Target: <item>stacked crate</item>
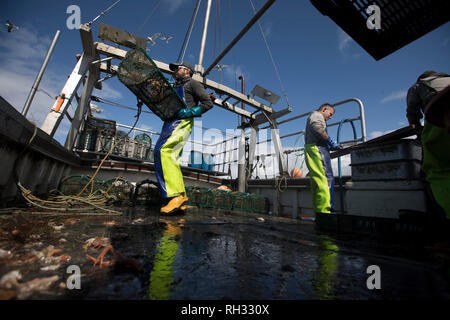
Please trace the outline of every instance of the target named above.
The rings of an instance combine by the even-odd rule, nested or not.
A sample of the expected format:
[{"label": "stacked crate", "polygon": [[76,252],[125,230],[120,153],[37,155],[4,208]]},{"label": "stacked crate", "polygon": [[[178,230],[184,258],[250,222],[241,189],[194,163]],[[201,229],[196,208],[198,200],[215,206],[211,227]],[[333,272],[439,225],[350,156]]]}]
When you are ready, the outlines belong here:
[{"label": "stacked crate", "polygon": [[147,134],[143,133],[138,135],[134,138],[136,145],[136,146],[134,157],[138,159],[148,160],[152,160],[151,157],[151,137]]},{"label": "stacked crate", "polygon": [[116,131],[116,122],[111,120],[95,118],[91,116],[89,116],[86,121],[83,131],[81,133],[78,143],[77,149],[85,151],[89,151],[100,152],[99,148],[103,144],[99,143],[102,137],[111,137],[115,135]]},{"label": "stacked crate", "polygon": [[197,186],[188,186],[190,187],[186,187],[186,192],[189,199],[188,204],[189,205],[205,207],[207,206],[208,193],[210,190],[209,188]]},{"label": "stacked crate", "polygon": [[227,210],[234,210],[243,212],[264,213],[268,213],[269,203],[267,198],[261,195],[238,192],[231,192],[223,190],[194,186],[188,186],[186,189],[186,193],[189,199],[188,205]]},{"label": "stacked crate", "polygon": [[233,206],[233,199],[230,193],[227,191],[215,189],[214,190],[210,190],[207,195],[207,206],[209,207],[223,209],[227,210],[231,210]]},{"label": "stacked crate", "polygon": [[233,210],[235,210],[247,212],[251,212],[252,208],[250,197],[251,196],[247,193],[239,192],[232,192],[231,194],[233,198]]},{"label": "stacked crate", "polygon": [[125,135],[125,132],[119,131],[114,140],[115,146],[114,150],[113,150],[112,154],[123,157],[128,157],[130,150],[129,151],[130,146],[129,145],[130,140],[128,136]]},{"label": "stacked crate", "polygon": [[351,151],[351,162],[352,180],[346,183],[346,205],[348,214],[361,216],[390,218],[399,218],[399,210],[426,211],[424,188],[420,173],[422,153],[420,142],[410,139],[403,139],[385,143],[373,144]]},{"label": "stacked crate", "polygon": [[250,197],[251,207],[251,211],[255,213],[261,213],[265,214],[268,213],[269,209],[269,203],[267,198],[261,195],[257,194],[250,194],[249,199]]}]

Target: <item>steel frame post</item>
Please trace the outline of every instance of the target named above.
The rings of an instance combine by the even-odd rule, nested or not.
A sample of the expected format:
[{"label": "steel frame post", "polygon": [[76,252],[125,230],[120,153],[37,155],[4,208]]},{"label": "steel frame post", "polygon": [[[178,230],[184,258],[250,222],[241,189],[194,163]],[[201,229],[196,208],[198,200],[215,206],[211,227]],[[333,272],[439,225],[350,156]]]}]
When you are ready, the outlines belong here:
[{"label": "steel frame post", "polygon": [[239,192],[245,192],[246,190],[246,171],[245,150],[245,134],[244,129],[241,129],[241,133],[239,141],[238,154],[238,188]]},{"label": "steel frame post", "polygon": [[66,111],[77,91],[89,68],[92,59],[84,54],[83,54],[77,63],[74,69],[65,84],[61,92],[61,97],[63,94],[66,96],[59,107],[58,106],[60,102],[60,97],[54,102],[53,106],[50,111],[43,123],[41,129],[52,137],[53,137],[61,122]]},{"label": "steel frame post", "polygon": [[258,128],[251,127],[250,129],[251,131],[250,135],[249,150],[249,155],[248,172],[249,178],[251,178],[252,170],[255,157],[256,146],[257,142]]},{"label": "steel frame post", "polygon": [[60,30],[57,30],[57,31],[54,37],[47,53],[44,59],[43,63],[30,91],[29,95],[22,111],[22,114],[26,117],[35,94],[38,89],[41,80],[49,61],[51,56],[53,52],[58,39],[60,35]]},{"label": "steel frame post", "polygon": [[79,105],[78,106],[73,117],[70,129],[65,142],[65,149],[72,150],[76,142],[83,127],[83,123],[85,119],[86,113],[89,112],[91,96],[95,85],[98,79],[98,73],[89,72],[87,80],[85,83]]},{"label": "steel frame post", "polygon": [[195,67],[195,71],[197,71],[203,73],[203,68],[202,64],[203,62],[203,58],[206,41],[207,34],[209,21],[210,11],[212,2],[211,0],[207,0],[207,5],[203,30],[199,54],[198,63]]},{"label": "steel frame post", "polygon": [[282,176],[289,173],[286,171],[288,170],[286,162],[284,155],[280,137],[279,130],[275,119],[272,119],[269,115],[268,118],[270,124],[272,139],[273,144],[274,142],[275,151],[277,155],[278,161],[279,171],[279,175]]},{"label": "steel frame post", "polygon": [[89,112],[91,97],[94,87],[101,89],[101,85],[98,81],[100,77],[100,70],[99,63],[101,63],[100,57],[95,47],[93,40],[92,31],[89,24],[85,24],[80,27],[80,34],[84,52],[91,60],[89,66],[89,72],[88,77],[84,85],[83,92],[80,100],[81,100],[76,110],[72,120],[70,129],[65,142],[65,146],[68,150],[72,150],[79,136],[79,134],[84,127],[85,116],[87,112]]}]

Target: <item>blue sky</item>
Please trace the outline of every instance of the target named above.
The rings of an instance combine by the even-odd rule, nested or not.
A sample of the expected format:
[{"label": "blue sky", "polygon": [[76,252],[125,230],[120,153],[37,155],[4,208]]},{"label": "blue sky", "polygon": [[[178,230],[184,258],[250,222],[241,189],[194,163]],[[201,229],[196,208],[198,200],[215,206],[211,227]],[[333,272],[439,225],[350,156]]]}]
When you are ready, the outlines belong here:
[{"label": "blue sky", "polygon": [[[361,99],[365,106],[367,137],[371,138],[406,125],[405,110],[406,91],[423,71],[431,69],[450,73],[450,24],[446,24],[377,62],[327,17],[323,16],[306,0],[277,0],[260,21],[276,64],[289,102],[293,109],[292,113],[283,119],[310,111],[324,102],[333,103],[353,97]],[[68,5],[76,4],[81,8],[81,23],[89,21],[114,2],[113,0],[81,1],[32,1],[18,0],[0,2],[0,20],[3,26],[6,20],[10,20],[21,28],[8,34],[5,27],[0,30],[0,95],[21,111],[38,70],[56,30],[60,29],[61,35],[40,86],[52,96],[58,95],[76,63],[75,54],[82,52],[79,30],[69,30],[66,25]],[[174,37],[168,44],[158,39],[155,46],[148,45],[152,58],[168,63],[177,60],[196,1],[192,0],[122,0],[99,21],[141,36],[150,36],[157,32]],[[240,91],[240,81],[235,77],[244,74],[247,94],[258,84],[282,96],[275,109],[280,110],[288,106],[258,26],[254,26],[221,62],[228,66],[223,69],[222,83]],[[206,68],[254,15],[250,0],[213,0],[204,63]],[[106,81],[103,90],[93,94],[124,105],[135,106],[135,97],[115,78]],[[233,129],[237,126],[237,116],[216,106],[201,118],[206,128]],[[206,1],[203,0],[185,58],[193,63],[197,62]],[[40,126],[54,101],[41,90],[33,102],[28,118]],[[110,118],[127,125],[134,124],[134,112],[97,103],[105,111],[97,117]],[[352,103],[338,107],[334,121],[358,116],[357,104]],[[159,131],[162,122],[153,115],[143,113],[137,126]],[[281,135],[304,129],[305,118],[281,126]],[[65,120],[56,134],[56,139],[63,143],[69,124]],[[343,129],[341,140],[351,139],[352,132],[349,126]],[[283,141],[286,147],[294,146],[297,137]],[[220,72],[210,73],[210,78],[220,83]],[[257,11],[266,0],[252,0]],[[96,37],[98,28],[97,22],[92,26]],[[336,140],[336,127],[329,132]]]}]

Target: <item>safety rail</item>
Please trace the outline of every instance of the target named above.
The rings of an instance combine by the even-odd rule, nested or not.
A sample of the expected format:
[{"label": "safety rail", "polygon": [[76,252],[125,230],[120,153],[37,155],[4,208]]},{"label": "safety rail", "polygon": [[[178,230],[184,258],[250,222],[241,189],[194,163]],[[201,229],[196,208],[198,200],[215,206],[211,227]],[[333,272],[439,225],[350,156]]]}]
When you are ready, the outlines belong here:
[{"label": "safety rail", "polygon": [[[228,173],[230,178],[236,178],[239,159],[239,142],[242,134],[238,131],[232,136],[219,130],[225,139],[221,138],[218,142],[210,143],[206,143],[189,139],[186,144],[181,157],[181,165],[189,165],[191,162],[191,152],[198,150],[194,145],[200,146],[202,154],[207,149],[207,153],[212,156],[214,160],[212,170],[217,172]],[[146,129],[136,128],[122,124],[116,124],[117,131],[121,128],[128,132],[130,130],[127,138],[118,137],[127,140],[118,145],[113,154],[135,159],[139,159],[149,161],[153,161],[153,150],[157,139],[153,139],[154,135],[161,135],[158,132]],[[257,129],[257,136],[262,139],[256,142],[254,146],[255,153],[253,159],[253,163],[248,165],[250,177],[257,178],[256,171],[258,167],[272,168],[268,176],[266,171],[264,176],[273,178],[281,174],[279,169],[276,165],[278,160],[277,152],[270,152],[273,146],[269,145],[273,140],[271,125],[267,125]],[[346,141],[339,141],[343,145],[351,145],[360,142],[366,142],[366,135],[364,111],[363,103],[358,98],[352,98],[331,104],[335,107],[351,102],[357,102],[359,109],[359,116],[334,122],[327,125],[328,128],[335,126],[339,126],[338,131],[340,132],[342,124],[349,123],[352,125],[354,133],[354,139]],[[88,141],[78,147],[78,151],[85,151],[104,152],[106,137],[98,136],[98,141],[94,149],[87,150]],[[299,146],[294,146],[282,151],[285,158],[286,156],[286,164],[289,168],[289,155],[298,151],[298,156],[302,156],[303,147]],[[244,130],[244,137],[246,145],[245,149],[246,159],[249,160],[249,153],[252,130],[248,128]],[[313,111],[311,111],[280,121],[276,121],[277,126],[299,119],[309,116]],[[282,140],[292,137],[298,137],[298,139],[306,133],[303,129],[278,136]],[[361,121],[361,134],[358,138],[354,124],[355,121]],[[148,141],[136,140],[139,134],[145,134],[149,136]],[[261,134],[264,129],[270,129],[266,131],[266,137]],[[109,146],[114,139],[110,140],[107,145]],[[194,131],[197,126],[194,123]]]},{"label": "safety rail", "polygon": [[[240,134],[212,144],[205,144],[191,141],[214,149],[213,155],[215,160],[212,170],[226,173],[231,172],[230,168],[233,163],[236,167],[239,160],[239,154],[238,156]],[[360,99],[355,98],[351,98],[331,104],[334,108],[347,103],[354,102],[358,103],[359,112],[359,116],[334,122],[327,125],[328,128],[339,125],[338,130],[340,132],[342,124],[349,123],[353,126],[354,139],[345,141],[339,141],[343,145],[352,145],[357,143],[366,141],[366,134],[365,121],[364,106]],[[255,151],[254,163],[251,164],[250,168],[256,168],[259,161],[264,162],[259,165],[266,167],[268,162],[272,161],[273,171],[271,177],[275,177],[280,174],[279,170],[276,170],[277,152],[264,153],[258,152],[258,147],[255,147]],[[314,111],[311,111],[280,121],[275,122],[278,126],[289,122],[309,116]],[[304,136],[305,130],[301,130],[279,136],[281,140],[296,136]],[[289,159],[289,154],[303,151],[303,147],[284,149],[283,154]],[[354,124],[355,121],[360,121],[361,125],[361,134],[358,138]],[[256,146],[261,146],[262,144],[272,142],[273,138],[268,138],[263,140],[256,142]],[[250,139],[249,135],[252,133],[248,130],[244,133],[246,144]],[[259,129],[270,129],[270,124]],[[272,136],[268,131],[267,136]],[[248,145],[245,152],[248,153]],[[186,153],[192,150],[185,150]],[[237,178],[232,174],[232,178]],[[289,166],[288,160],[287,165]]]}]

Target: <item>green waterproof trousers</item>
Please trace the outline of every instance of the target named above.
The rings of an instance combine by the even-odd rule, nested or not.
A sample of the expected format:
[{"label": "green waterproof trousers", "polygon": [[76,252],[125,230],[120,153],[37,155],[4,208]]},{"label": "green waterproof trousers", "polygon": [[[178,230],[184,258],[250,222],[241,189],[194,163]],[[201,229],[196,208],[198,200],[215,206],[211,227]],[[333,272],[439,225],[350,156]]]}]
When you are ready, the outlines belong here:
[{"label": "green waterproof trousers", "polygon": [[421,136],[423,151],[423,160],[422,169],[426,175],[426,180],[430,185],[433,195],[437,202],[445,211],[447,218],[450,218],[450,135],[445,128],[441,128],[433,125],[425,120],[423,130]]}]

